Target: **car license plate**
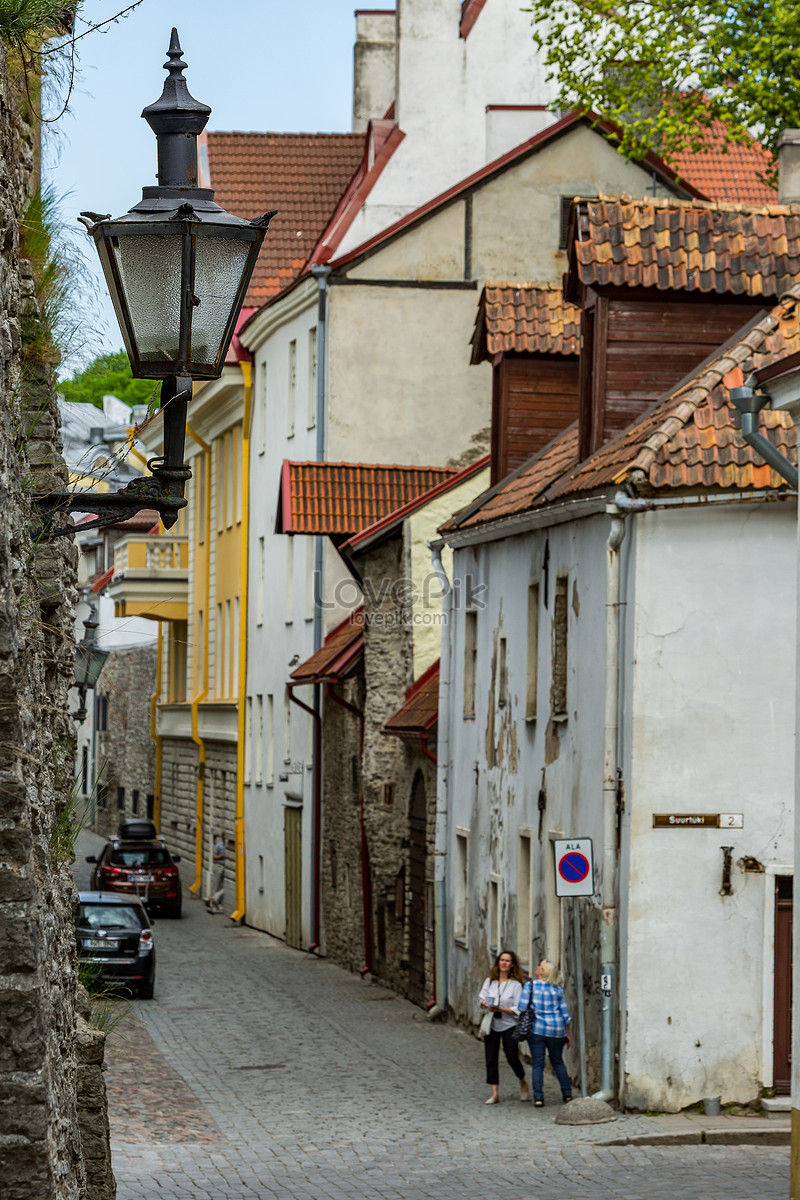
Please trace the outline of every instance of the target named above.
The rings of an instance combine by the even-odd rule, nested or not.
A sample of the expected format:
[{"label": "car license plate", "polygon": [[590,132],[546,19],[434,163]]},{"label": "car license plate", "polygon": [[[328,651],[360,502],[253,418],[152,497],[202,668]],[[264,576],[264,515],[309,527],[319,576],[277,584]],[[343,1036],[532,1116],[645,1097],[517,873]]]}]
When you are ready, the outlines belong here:
[{"label": "car license plate", "polygon": [[85,949],[98,949],[117,950],[119,946],[119,942],[115,940],[111,940],[98,938],[90,938],[82,940]]},{"label": "car license plate", "polygon": [[154,876],[147,874],[132,874],[130,877],[130,882],[135,883],[148,883],[154,881]]}]

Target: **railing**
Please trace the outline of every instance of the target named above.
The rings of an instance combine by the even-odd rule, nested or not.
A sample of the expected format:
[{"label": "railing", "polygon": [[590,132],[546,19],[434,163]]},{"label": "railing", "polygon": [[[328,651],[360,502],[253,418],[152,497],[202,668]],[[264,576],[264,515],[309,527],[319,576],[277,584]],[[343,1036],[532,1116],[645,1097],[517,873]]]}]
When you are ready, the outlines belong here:
[{"label": "railing", "polygon": [[146,537],[125,537],[115,547],[115,564],[114,575],[116,579],[128,576],[134,573],[146,575],[153,572],[166,573],[177,572],[184,573],[188,571],[189,556],[188,551],[188,538],[184,536],[155,535]]}]

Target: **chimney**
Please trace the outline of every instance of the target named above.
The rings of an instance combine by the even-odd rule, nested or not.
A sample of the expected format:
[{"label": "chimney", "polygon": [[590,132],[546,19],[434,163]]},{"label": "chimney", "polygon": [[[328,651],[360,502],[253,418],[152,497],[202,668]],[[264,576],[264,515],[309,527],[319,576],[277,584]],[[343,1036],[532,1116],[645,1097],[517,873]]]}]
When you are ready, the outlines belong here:
[{"label": "chimney", "polygon": [[779,168],[779,202],[784,204],[795,203],[800,203],[800,129],[785,129],[780,133],[778,154]]},{"label": "chimney", "polygon": [[356,10],[356,39],[354,50],[353,126],[353,132],[364,132],[370,120],[383,118],[395,99],[396,83],[396,15],[395,11]]}]

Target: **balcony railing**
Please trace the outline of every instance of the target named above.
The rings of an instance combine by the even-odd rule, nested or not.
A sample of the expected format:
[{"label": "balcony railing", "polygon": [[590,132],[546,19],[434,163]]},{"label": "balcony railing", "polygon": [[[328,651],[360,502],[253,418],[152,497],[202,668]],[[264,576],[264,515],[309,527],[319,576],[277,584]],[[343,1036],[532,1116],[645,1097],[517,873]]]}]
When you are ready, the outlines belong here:
[{"label": "balcony railing", "polygon": [[108,590],[115,603],[116,616],[143,616],[164,620],[186,620],[188,608],[188,580],[189,550],[187,537],[162,534],[148,536],[134,535],[123,538],[114,548],[114,575]]}]

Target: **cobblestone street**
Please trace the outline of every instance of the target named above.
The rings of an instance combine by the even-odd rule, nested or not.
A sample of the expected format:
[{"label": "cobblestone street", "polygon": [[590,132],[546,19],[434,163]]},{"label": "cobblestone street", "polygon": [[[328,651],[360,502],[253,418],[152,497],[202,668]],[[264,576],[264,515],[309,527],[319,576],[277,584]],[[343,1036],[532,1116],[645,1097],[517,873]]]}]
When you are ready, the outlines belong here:
[{"label": "cobblestone street", "polygon": [[473,1037],[452,1027],[431,1024],[420,1010],[395,995],[255,931],[209,915],[201,902],[186,894],[182,921],[158,920],[155,925],[158,960],[155,1000],[134,1004],[107,1044],[107,1079],[119,1200],[303,1200],[377,1198],[392,1200],[480,1200],[494,1193],[543,1200],[576,1200],[617,1197],[627,1200],[755,1200],[782,1200],[789,1193],[787,1146],[611,1145],[654,1129],[648,1117],[622,1117],[609,1125],[574,1128],[554,1125],[559,1096],[553,1080],[544,1110],[520,1103],[511,1071],[501,1073],[501,1105],[487,1108],[481,1046]]}]

